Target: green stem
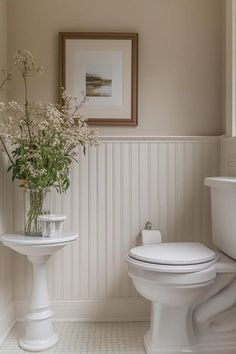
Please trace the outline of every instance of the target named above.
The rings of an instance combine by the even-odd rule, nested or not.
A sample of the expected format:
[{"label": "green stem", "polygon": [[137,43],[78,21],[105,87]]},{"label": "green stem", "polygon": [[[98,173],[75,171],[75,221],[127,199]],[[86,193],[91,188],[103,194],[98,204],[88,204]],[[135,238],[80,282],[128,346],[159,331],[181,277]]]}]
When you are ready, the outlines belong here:
[{"label": "green stem", "polygon": [[25,94],[25,113],[26,119],[25,121],[27,128],[30,140],[31,142],[32,140],[31,132],[30,130],[29,117],[28,100],[28,95],[27,82],[26,75],[23,73],[22,72],[24,82]]},{"label": "green stem", "polygon": [[10,75],[9,73],[3,81],[1,85],[0,84],[0,89],[3,87],[6,82],[10,80]]},{"label": "green stem", "polygon": [[29,192],[30,194],[30,209],[27,215],[27,221],[25,227],[25,233],[29,235],[35,232],[39,231],[37,218],[41,213],[42,215],[42,209],[43,205],[44,195],[45,192],[42,190],[33,190]]},{"label": "green stem", "polygon": [[6,146],[2,137],[0,137],[0,140],[8,157],[9,159],[13,166],[14,164],[15,166],[15,164],[11,157],[9,152],[8,151]]}]

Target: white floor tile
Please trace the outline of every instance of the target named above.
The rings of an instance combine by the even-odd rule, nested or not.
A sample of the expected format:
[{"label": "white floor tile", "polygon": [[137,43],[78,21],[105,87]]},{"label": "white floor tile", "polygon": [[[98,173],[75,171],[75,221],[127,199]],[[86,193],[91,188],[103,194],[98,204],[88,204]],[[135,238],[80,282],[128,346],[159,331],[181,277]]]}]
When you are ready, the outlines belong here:
[{"label": "white floor tile", "polygon": [[[60,354],[64,353],[69,354],[146,354],[143,345],[143,338],[144,334],[147,330],[148,326],[148,322],[124,322],[120,323],[116,322],[110,323],[55,323],[55,329],[59,336],[59,340],[56,346],[55,346],[49,350],[43,352],[44,354],[49,353],[55,353]],[[25,325],[17,323],[14,327],[0,348],[0,354],[10,354],[27,353],[18,347],[17,339],[24,326]]]}]

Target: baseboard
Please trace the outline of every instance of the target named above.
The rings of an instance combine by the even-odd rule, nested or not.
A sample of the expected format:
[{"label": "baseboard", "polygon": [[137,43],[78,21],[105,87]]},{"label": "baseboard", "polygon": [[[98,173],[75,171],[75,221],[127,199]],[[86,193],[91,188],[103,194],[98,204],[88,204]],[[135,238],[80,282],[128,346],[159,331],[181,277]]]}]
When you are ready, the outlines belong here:
[{"label": "baseboard", "polygon": [[15,324],[14,311],[14,305],[12,301],[8,306],[5,311],[0,318],[0,345],[1,345],[10,331],[14,325]]},{"label": "baseboard", "polygon": [[[60,322],[60,321],[67,322],[84,322],[117,321],[147,321],[150,317],[150,303],[140,297],[124,297],[120,298],[83,299],[75,300],[71,300],[67,299],[62,301],[54,300],[52,302],[52,308],[54,312],[54,320]],[[27,312],[28,306],[27,301],[15,301],[15,317],[17,322],[24,321],[24,317]]]}]

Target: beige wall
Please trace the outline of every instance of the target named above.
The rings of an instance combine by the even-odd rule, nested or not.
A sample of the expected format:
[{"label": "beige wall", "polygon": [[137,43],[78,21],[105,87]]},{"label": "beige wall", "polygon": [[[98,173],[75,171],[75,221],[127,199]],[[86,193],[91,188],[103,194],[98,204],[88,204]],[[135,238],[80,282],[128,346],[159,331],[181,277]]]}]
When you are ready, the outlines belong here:
[{"label": "beige wall", "polygon": [[6,67],[7,57],[7,48],[6,43],[7,39],[7,35],[6,31],[7,27],[7,5],[6,0],[0,0],[0,68]]},{"label": "beige wall", "polygon": [[[0,0],[0,70],[2,69],[6,69],[7,65],[7,5],[6,0]],[[0,101],[5,100],[6,96],[6,91],[0,90]],[[2,76],[0,76],[1,80]]]},{"label": "beige wall", "polygon": [[[58,87],[58,31],[131,31],[139,33],[139,127],[114,128],[108,127],[99,129],[102,135],[216,135],[222,133],[222,15],[223,0],[85,0],[19,0],[8,0],[8,7],[9,61],[14,52],[20,48],[27,48],[31,50],[45,67],[46,71],[43,77],[34,82],[33,87],[34,97],[48,101],[56,100]],[[11,91],[12,97],[17,98],[21,92],[21,87],[14,83]]]},{"label": "beige wall", "polygon": [[[12,252],[7,248],[3,246],[0,241],[0,344],[6,334],[11,326],[13,321],[12,287]],[[11,229],[12,215],[12,182],[6,171],[7,165],[6,156],[0,151],[0,235]],[[0,0],[0,68],[6,68],[7,58],[7,11],[6,0]],[[5,100],[7,96],[6,92],[0,91],[0,101]]]}]

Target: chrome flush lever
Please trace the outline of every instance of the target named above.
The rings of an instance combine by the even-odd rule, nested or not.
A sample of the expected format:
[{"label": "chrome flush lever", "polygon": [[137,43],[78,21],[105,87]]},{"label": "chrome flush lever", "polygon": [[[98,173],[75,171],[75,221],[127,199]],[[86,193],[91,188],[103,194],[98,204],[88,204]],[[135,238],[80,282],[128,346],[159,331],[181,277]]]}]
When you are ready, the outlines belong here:
[{"label": "chrome flush lever", "polygon": [[152,221],[147,221],[145,225],[145,230],[154,230],[154,228],[151,222]]}]

